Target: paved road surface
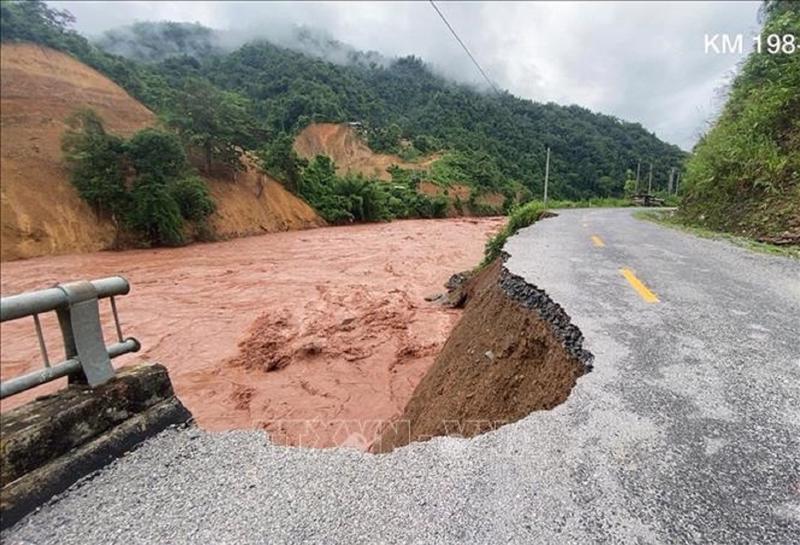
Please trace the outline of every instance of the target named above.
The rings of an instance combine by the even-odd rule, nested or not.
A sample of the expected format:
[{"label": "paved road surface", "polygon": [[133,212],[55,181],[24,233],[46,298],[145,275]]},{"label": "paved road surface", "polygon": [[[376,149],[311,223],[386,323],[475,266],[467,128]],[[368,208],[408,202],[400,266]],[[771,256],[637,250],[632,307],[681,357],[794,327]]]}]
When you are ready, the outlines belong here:
[{"label": "paved road surface", "polygon": [[535,413],[517,423],[471,440],[441,438],[384,456],[370,456],[347,450],[321,451],[270,447],[260,433],[209,434],[195,430],[169,430],[4,534],[4,543],[365,543],[798,543],[800,522],[800,262],[755,254],[722,242],[706,240],[633,219],[629,210],[571,210],[524,230],[509,242],[509,268],[550,293],[567,311],[586,336],[586,347],[596,355],[594,371],[580,380],[568,401],[551,411]]}]

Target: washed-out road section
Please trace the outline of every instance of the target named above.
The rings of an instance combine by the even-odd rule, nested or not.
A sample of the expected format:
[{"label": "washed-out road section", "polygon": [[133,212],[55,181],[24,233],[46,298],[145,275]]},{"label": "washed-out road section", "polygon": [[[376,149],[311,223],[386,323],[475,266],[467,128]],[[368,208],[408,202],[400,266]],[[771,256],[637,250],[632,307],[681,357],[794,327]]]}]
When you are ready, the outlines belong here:
[{"label": "washed-out road section", "polygon": [[508,242],[508,268],[544,290],[566,310],[585,335],[585,347],[595,355],[594,370],[580,379],[565,403],[469,440],[442,437],[377,456],[349,449],[321,450],[276,446],[256,432],[211,433],[195,429],[167,431],[35,513],[3,536],[5,543],[661,543],[795,543],[800,532],[800,374],[800,262],[753,253],[724,242],[702,239],[632,218],[630,210],[568,210],[524,230]]}]

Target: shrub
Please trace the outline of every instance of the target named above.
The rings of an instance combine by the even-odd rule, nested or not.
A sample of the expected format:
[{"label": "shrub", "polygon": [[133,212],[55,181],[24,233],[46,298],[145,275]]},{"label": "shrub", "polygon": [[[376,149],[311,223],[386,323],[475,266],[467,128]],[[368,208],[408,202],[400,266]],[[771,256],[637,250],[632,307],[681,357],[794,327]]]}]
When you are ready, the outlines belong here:
[{"label": "shrub", "polygon": [[170,188],[170,192],[173,198],[179,206],[180,213],[183,218],[191,221],[200,222],[204,220],[213,213],[216,207],[214,201],[210,196],[206,185],[204,181],[194,176],[190,176],[179,180],[173,183]]},{"label": "shrub", "polygon": [[508,238],[516,234],[519,230],[532,224],[540,219],[545,211],[540,202],[531,202],[515,208],[509,215],[507,225],[486,243],[482,265],[486,265],[499,257]]},{"label": "shrub", "polygon": [[169,190],[166,180],[150,174],[140,177],[136,182],[132,192],[133,204],[129,218],[130,225],[137,231],[145,235],[149,242],[158,245],[175,245],[183,243],[181,210]]},{"label": "shrub", "polygon": [[183,175],[188,167],[185,151],[178,137],[174,134],[151,128],[147,128],[136,133],[126,144],[127,153],[137,173],[142,174],[154,174],[168,179],[177,178]]},{"label": "shrub", "polygon": [[[752,51],[732,82],[727,103],[708,133],[695,145],[681,182],[680,219],[689,224],[755,237],[771,238],[796,229],[800,196],[800,84],[800,53],[771,54],[766,49]],[[769,2],[764,5],[765,22],[761,36],[764,42],[769,35],[797,35],[800,27],[800,6],[795,2]]]},{"label": "shrub", "polygon": [[124,213],[128,204],[128,197],[125,186],[124,165],[124,143],[122,139],[106,133],[98,115],[90,109],[76,111],[67,121],[68,128],[62,140],[62,150],[70,170],[70,177],[80,196],[100,213],[110,213],[115,219]]},{"label": "shrub", "polygon": [[156,245],[174,245],[182,242],[183,219],[202,223],[214,210],[214,204],[203,181],[191,174],[184,149],[175,135],[156,129],[145,129],[136,133],[129,141],[107,134],[103,128],[102,121],[91,109],[76,112],[69,121],[69,128],[63,138],[62,147],[70,169],[71,179],[81,196],[101,213],[110,213],[116,224],[132,230],[141,236],[146,243]]},{"label": "shrub", "polygon": [[328,156],[318,155],[303,169],[299,194],[327,221],[331,223],[383,221],[399,218],[437,218],[446,216],[448,201],[443,195],[431,197],[418,192],[419,176],[414,172],[393,167],[388,170],[392,173],[393,182],[384,182],[350,174],[343,176],[337,176],[334,162]]},{"label": "shrub", "polygon": [[308,165],[307,161],[299,157],[293,147],[293,137],[288,134],[281,134],[276,137],[266,146],[257,152],[262,164],[262,170],[282,181],[289,190],[295,193],[301,193],[302,169]]}]

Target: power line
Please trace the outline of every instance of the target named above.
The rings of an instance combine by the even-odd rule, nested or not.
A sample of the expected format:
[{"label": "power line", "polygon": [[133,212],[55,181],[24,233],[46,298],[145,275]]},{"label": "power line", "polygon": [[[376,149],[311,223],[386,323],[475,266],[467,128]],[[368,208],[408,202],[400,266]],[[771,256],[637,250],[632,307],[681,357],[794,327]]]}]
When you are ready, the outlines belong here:
[{"label": "power line", "polygon": [[491,80],[467,47],[447,20],[444,15],[439,9],[434,2],[434,0],[429,0],[431,5],[445,24],[460,45],[464,50],[481,74],[493,90],[498,94],[500,94],[499,90]]}]

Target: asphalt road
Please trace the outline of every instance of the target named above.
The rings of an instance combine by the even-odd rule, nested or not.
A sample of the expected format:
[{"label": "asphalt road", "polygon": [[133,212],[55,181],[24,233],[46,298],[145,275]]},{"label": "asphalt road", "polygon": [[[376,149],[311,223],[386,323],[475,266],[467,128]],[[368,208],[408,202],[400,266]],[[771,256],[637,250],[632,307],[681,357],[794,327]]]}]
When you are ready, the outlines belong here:
[{"label": "asphalt road", "polygon": [[526,229],[508,242],[509,269],[545,290],[568,311],[585,336],[585,347],[595,355],[594,371],[582,378],[565,404],[470,440],[440,438],[377,457],[343,449],[325,451],[274,447],[258,432],[205,433],[198,430],[168,430],[4,533],[2,543],[125,543],[761,543],[798,543],[800,528],[800,262],[752,253],[724,242],[702,239],[632,218],[629,210],[569,210]]}]

